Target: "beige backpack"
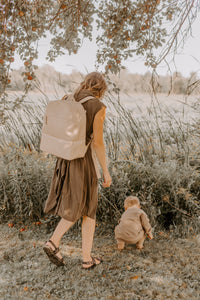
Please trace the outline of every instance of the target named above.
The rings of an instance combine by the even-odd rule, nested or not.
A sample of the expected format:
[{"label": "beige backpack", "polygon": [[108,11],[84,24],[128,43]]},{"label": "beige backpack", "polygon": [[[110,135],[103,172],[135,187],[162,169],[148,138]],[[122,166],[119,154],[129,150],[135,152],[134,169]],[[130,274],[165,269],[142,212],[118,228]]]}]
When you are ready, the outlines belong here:
[{"label": "beige backpack", "polygon": [[72,160],[78,158],[84,157],[90,143],[86,146],[86,112],[82,105],[84,103],[89,100],[95,98],[90,96],[85,98],[78,102],[75,100],[73,95],[69,95],[66,100],[62,100],[50,101],[47,106],[44,118],[41,138],[40,149],[50,154],[63,158],[67,160]]}]

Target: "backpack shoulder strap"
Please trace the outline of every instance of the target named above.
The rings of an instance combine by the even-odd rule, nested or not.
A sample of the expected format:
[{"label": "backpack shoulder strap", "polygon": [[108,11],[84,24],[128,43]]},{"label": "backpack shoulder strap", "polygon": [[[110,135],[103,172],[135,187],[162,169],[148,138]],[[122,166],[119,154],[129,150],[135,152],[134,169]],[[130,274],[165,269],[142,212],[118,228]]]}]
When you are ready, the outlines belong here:
[{"label": "backpack shoulder strap", "polygon": [[60,100],[71,101],[75,101],[73,94],[68,94],[70,95],[66,95]]},{"label": "backpack shoulder strap", "polygon": [[83,104],[84,103],[91,99],[92,99],[96,98],[92,96],[88,96],[79,101],[79,103]]},{"label": "backpack shoulder strap", "polygon": [[[73,94],[69,94],[71,95],[65,95],[62,99],[62,100],[69,101],[76,101]],[[78,102],[82,104],[90,100],[96,98],[92,96],[88,96],[79,101]]]}]

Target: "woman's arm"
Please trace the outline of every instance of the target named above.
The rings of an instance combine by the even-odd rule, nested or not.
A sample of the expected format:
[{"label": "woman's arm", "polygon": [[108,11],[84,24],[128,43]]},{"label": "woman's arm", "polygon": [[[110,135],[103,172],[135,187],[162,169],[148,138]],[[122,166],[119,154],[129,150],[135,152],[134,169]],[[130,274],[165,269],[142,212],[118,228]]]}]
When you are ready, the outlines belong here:
[{"label": "woman's arm", "polygon": [[111,184],[111,178],[108,170],[106,161],[105,148],[103,136],[103,126],[105,118],[106,112],[106,110],[104,106],[103,108],[96,113],[93,124],[93,144],[97,157],[98,160],[103,171],[103,175],[104,179],[103,187],[109,187]]}]

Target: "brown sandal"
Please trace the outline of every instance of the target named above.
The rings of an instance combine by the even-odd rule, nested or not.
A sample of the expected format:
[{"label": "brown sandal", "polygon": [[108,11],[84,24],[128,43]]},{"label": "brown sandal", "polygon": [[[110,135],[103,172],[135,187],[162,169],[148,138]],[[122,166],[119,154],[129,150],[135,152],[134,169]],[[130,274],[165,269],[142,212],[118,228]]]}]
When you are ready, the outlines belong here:
[{"label": "brown sandal", "polygon": [[44,252],[46,253],[51,262],[58,266],[59,268],[59,266],[63,266],[65,265],[63,257],[61,260],[57,255],[55,254],[59,252],[59,247],[55,247],[57,246],[50,240],[48,240],[48,242],[52,244],[55,249],[53,250],[52,248],[47,245],[46,246],[47,241],[45,244],[43,247]]},{"label": "brown sandal", "polygon": [[[98,257],[92,257],[91,255],[92,261],[82,262],[83,265],[92,265],[90,267],[86,268],[82,267],[82,268],[87,270],[88,269],[93,269],[93,268],[103,262],[103,259],[102,259]],[[100,263],[98,264],[96,262],[97,259]]]}]

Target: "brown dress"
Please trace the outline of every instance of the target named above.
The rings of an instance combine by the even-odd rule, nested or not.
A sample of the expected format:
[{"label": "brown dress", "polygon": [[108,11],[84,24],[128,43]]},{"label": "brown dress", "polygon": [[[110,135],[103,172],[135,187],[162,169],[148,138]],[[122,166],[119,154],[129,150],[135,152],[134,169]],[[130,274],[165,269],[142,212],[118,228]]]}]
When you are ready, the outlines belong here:
[{"label": "brown dress", "polygon": [[[84,158],[80,158],[69,161],[61,158],[57,158],[56,164],[47,201],[45,205],[44,212],[49,214],[58,215],[66,220],[74,222],[78,220],[80,217],[85,215],[95,220],[98,198],[98,181],[96,172],[92,157],[91,146],[90,144]],[[93,132],[93,123],[95,115],[101,108],[106,106],[102,102],[95,97],[82,105],[86,111],[87,120],[86,127],[86,143],[90,142],[90,136]],[[75,96],[76,101],[79,101],[85,97],[94,95],[86,90],[82,90],[79,94]]]}]

